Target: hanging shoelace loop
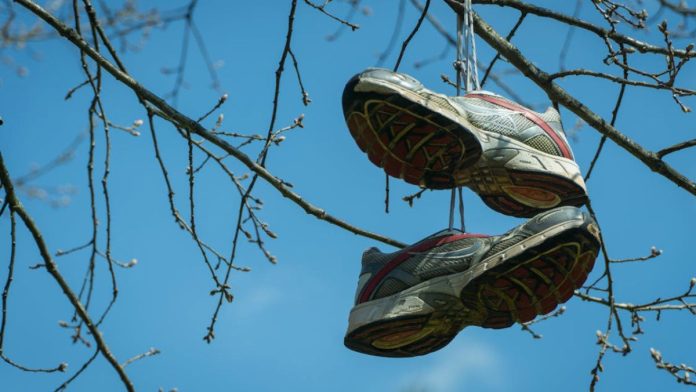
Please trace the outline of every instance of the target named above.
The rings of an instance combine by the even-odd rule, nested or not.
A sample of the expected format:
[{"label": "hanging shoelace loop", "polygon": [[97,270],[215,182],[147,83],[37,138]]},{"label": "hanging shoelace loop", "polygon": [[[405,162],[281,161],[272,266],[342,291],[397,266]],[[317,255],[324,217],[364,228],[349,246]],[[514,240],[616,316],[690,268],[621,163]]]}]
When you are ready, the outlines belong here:
[{"label": "hanging shoelace loop", "polygon": [[[457,13],[457,20],[456,33],[457,41],[456,59],[454,66],[456,73],[456,82],[457,96],[460,96],[462,91],[462,83],[464,83],[465,93],[481,89],[480,85],[478,71],[475,39],[474,30],[472,5],[471,0],[462,1],[463,13]],[[459,186],[452,189],[450,204],[449,229],[453,229],[454,221],[455,200],[458,193],[459,201],[459,211],[461,227],[462,231],[466,232],[464,213],[464,205],[462,188]]]},{"label": "hanging shoelace loop", "polygon": [[457,73],[457,96],[461,95],[462,82],[464,82],[465,92],[467,93],[474,90],[480,90],[480,86],[477,63],[476,45],[475,41],[473,17],[473,13],[471,0],[464,0],[462,3],[463,9],[463,13],[457,13],[457,58],[454,66]]}]

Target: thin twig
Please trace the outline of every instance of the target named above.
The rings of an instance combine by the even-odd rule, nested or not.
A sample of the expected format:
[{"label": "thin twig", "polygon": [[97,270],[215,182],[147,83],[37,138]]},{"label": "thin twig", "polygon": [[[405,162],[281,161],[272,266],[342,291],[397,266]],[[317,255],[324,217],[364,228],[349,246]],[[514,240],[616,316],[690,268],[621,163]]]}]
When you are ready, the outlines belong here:
[{"label": "thin twig", "polygon": [[680,143],[674,145],[660,150],[656,153],[657,157],[661,159],[666,155],[685,149],[691,147],[696,146],[696,138],[691,140]]},{"label": "thin twig", "polygon": [[[471,0],[475,4],[482,4],[495,5],[514,8],[521,12],[527,12],[541,17],[553,19],[569,26],[574,26],[593,33],[601,38],[605,37],[619,43],[631,46],[642,53],[654,53],[667,55],[670,52],[665,48],[653,45],[619,33],[610,31],[594,25],[581,19],[572,17],[552,10],[516,0]],[[696,57],[696,51],[675,50],[673,54],[677,57]]]},{"label": "thin twig", "polygon": [[31,368],[18,363],[5,354],[4,349],[4,342],[7,319],[8,299],[12,282],[14,277],[14,269],[16,257],[16,226],[15,213],[11,208],[10,213],[10,256],[7,277],[2,294],[2,311],[0,325],[0,356],[5,362],[14,367],[27,372],[36,372],[49,373],[59,371],[65,371],[67,367],[67,363],[62,363],[54,368]]},{"label": "thin twig", "polygon": [[696,183],[683,175],[657,157],[655,153],[647,150],[614,127],[562,88],[549,79],[549,74],[544,72],[523,56],[521,52],[497,33],[494,29],[474,13],[475,31],[490,45],[505,57],[526,76],[544,90],[551,99],[558,102],[577,115],[589,125],[610,139],[637,158],[653,171],[660,174],[691,194],[696,195]]},{"label": "thin twig", "polygon": [[352,23],[347,20],[338,17],[332,14],[325,10],[325,6],[329,3],[327,2],[322,5],[318,5],[314,3],[309,0],[304,0],[305,4],[306,4],[313,8],[317,10],[334,20],[348,27],[353,31],[357,30],[360,27],[356,24]]},{"label": "thin twig", "polygon": [[57,266],[50,253],[45,243],[41,232],[31,217],[26,211],[14,191],[14,187],[12,183],[3,158],[2,153],[0,153],[0,179],[2,183],[9,201],[10,209],[19,216],[24,224],[30,232],[45,264],[46,270],[60,286],[63,292],[77,312],[80,318],[90,331],[93,338],[101,353],[107,361],[117,373],[125,387],[129,391],[136,391],[130,379],[112,353],[110,349],[102,337],[101,332],[94,324],[91,318],[76,295],[58,270]]},{"label": "thin twig", "polygon": [[401,48],[399,55],[393,69],[395,72],[398,71],[401,62],[406,49],[408,45],[420,28],[423,21],[427,15],[431,0],[426,0],[426,2],[422,12],[414,28],[409,35],[404,41]]},{"label": "thin twig", "polygon": [[130,364],[146,357],[153,356],[157,355],[161,353],[159,349],[154,348],[150,348],[149,350],[145,352],[128,359],[120,366],[124,368]]},{"label": "thin twig", "polygon": [[[511,41],[518,29],[524,21],[527,15],[527,12],[522,12],[517,21],[506,37],[505,39],[508,41]],[[500,53],[496,53],[496,54],[487,67],[484,75],[481,81],[481,87],[483,87],[489,76],[493,68],[496,63],[500,58]]]}]

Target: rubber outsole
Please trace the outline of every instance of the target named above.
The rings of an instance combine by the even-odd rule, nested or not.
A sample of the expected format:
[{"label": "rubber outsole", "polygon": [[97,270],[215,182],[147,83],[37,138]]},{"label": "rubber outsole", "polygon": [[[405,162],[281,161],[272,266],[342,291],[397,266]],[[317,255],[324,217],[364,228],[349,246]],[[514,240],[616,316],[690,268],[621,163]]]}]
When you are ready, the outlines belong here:
[{"label": "rubber outsole", "polygon": [[507,215],[519,217],[532,217],[551,208],[562,206],[572,206],[579,207],[587,203],[587,195],[584,188],[566,177],[547,172],[515,170],[496,168],[477,171],[470,175],[471,180],[465,184],[476,192],[486,205],[495,210]]},{"label": "rubber outsole", "polygon": [[472,279],[461,291],[457,297],[440,293],[420,292],[417,297],[429,306],[432,312],[380,319],[357,328],[346,335],[343,343],[352,350],[372,355],[391,357],[410,357],[428,354],[445,346],[466,326],[479,326],[485,328],[506,328],[517,322],[522,323],[533,320],[536,316],[550,313],[560,304],[569,300],[575,290],[582,286],[593,266],[599,249],[598,239],[592,233],[582,228],[574,228],[535,246]]},{"label": "rubber outsole", "polygon": [[528,250],[518,258],[522,262],[512,263],[505,263],[481,275],[462,290],[460,297],[465,306],[477,312],[482,328],[506,328],[518,322],[523,323],[533,320],[536,316],[550,313],[560,304],[570,300],[574,291],[582,286],[593,266],[599,250],[599,245],[593,236],[583,231],[575,230],[563,234],[554,241],[547,241],[541,246]]},{"label": "rubber outsole", "polygon": [[447,189],[456,186],[452,174],[475,164],[481,156],[481,146],[473,132],[442,115],[397,94],[384,95],[375,93],[361,93],[353,92],[346,101],[350,102],[350,107],[343,107],[348,127],[361,150],[366,153],[371,162],[384,169],[387,174],[412,184],[433,189]]}]

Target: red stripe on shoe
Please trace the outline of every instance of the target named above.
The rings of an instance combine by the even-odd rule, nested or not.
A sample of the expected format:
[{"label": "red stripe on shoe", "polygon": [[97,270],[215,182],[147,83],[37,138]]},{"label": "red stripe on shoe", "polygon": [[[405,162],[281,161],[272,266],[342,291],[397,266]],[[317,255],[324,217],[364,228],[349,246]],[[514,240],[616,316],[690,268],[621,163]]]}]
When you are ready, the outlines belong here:
[{"label": "red stripe on shoe", "polygon": [[390,261],[371,278],[365,286],[361,293],[357,303],[362,303],[368,301],[373,292],[381,281],[393,270],[412,256],[411,252],[421,252],[426,251],[440,245],[443,245],[458,240],[468,238],[484,238],[488,235],[467,233],[441,236],[429,239],[403,249]]},{"label": "red stripe on shoe", "polygon": [[569,147],[550,126],[549,124],[532,111],[524,107],[496,97],[483,94],[469,94],[465,97],[474,98],[478,98],[505,108],[516,111],[523,115],[542,129],[550,137],[551,137],[558,146],[561,151],[562,156],[569,159],[573,159],[572,154]]}]

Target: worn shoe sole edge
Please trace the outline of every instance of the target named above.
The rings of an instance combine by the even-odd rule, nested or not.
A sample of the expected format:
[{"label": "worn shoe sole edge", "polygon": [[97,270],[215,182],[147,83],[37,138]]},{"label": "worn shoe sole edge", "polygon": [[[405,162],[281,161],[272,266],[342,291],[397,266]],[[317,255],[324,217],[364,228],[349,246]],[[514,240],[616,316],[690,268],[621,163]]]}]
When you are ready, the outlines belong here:
[{"label": "worn shoe sole edge", "polygon": [[[447,189],[455,186],[452,174],[461,171],[461,168],[473,166],[481,157],[481,146],[475,133],[470,130],[470,125],[455,122],[436,107],[416,101],[413,96],[406,96],[392,84],[374,79],[357,79],[347,86],[344,95],[344,114],[349,129],[358,146],[376,166],[383,168],[387,174],[412,184],[433,189]],[[379,117],[391,114],[391,119],[408,123],[407,131],[392,135],[391,125],[380,124]],[[413,145],[409,145],[409,134],[423,132],[427,135]],[[432,133],[423,130],[430,129]]]}]

